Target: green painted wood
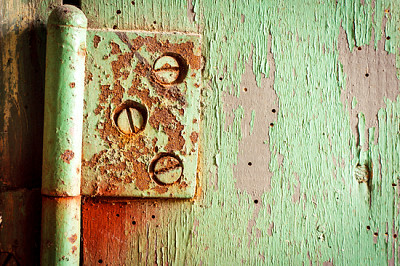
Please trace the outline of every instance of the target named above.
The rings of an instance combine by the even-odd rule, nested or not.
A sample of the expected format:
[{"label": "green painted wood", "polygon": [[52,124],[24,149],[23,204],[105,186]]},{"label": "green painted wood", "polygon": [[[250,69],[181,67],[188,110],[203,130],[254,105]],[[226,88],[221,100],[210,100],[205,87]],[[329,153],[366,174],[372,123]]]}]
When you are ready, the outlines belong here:
[{"label": "green painted wood", "polygon": [[[88,246],[84,250],[86,262],[90,264],[101,258],[105,263],[114,259],[121,263],[143,263],[174,264],[205,265],[330,263],[336,265],[382,265],[399,263],[398,231],[399,227],[399,141],[400,103],[398,99],[399,47],[399,22],[398,1],[237,1],[164,1],[158,3],[147,1],[119,1],[114,5],[104,1],[85,1],[82,5],[92,27],[117,27],[123,29],[199,31],[203,34],[203,54],[205,59],[204,86],[202,97],[203,114],[201,124],[202,165],[199,178],[199,196],[192,202],[157,202],[157,208],[147,207],[145,213],[158,212],[157,222],[143,218],[144,225],[138,229],[132,229],[133,214],[127,214],[119,229],[125,232],[123,256],[117,257],[105,248],[96,252]],[[247,96],[272,89],[277,99],[263,98],[260,107],[254,106],[255,99]],[[355,177],[358,165],[368,169],[369,183],[358,183]],[[88,215],[84,220],[84,233],[97,228]],[[120,234],[115,227],[103,237],[104,241]],[[259,110],[272,114],[272,108],[276,110],[276,116],[258,117]],[[253,80],[252,86],[245,93],[243,86],[246,80]],[[89,208],[85,207],[90,215],[101,215]],[[246,147],[240,145],[245,141],[253,144]],[[254,182],[256,188],[245,183]]]},{"label": "green painted wood", "polygon": [[[330,262],[335,265],[350,264],[382,265],[399,263],[398,229],[399,183],[399,106],[398,97],[399,41],[399,0],[297,1],[221,1],[201,0],[191,1],[116,1],[85,1],[81,4],[91,27],[154,30],[199,32],[203,34],[203,54],[205,61],[201,128],[202,156],[198,196],[189,202],[139,200],[109,203],[88,199],[83,208],[84,213],[83,228],[83,242],[90,233],[97,236],[97,245],[84,245],[84,264],[112,262],[116,264],[157,263],[218,264],[293,264]],[[2,69],[0,73],[2,122],[1,147],[2,189],[24,186],[39,187],[41,136],[44,74],[43,25],[50,10],[48,1],[14,1],[2,2],[0,54]],[[372,175],[368,185],[356,181],[354,174],[358,164],[367,166]],[[18,250],[21,246],[9,244],[12,239],[20,239],[21,233],[15,233],[2,242],[1,249]],[[111,230],[99,219],[103,214],[117,225]],[[257,97],[252,96],[265,93],[276,97]]]}]

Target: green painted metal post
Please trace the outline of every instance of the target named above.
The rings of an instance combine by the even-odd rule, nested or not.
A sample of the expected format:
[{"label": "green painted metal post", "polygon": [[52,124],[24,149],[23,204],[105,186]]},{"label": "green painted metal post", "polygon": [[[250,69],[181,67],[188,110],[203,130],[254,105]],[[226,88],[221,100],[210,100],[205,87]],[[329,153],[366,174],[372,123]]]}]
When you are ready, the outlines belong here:
[{"label": "green painted metal post", "polygon": [[42,181],[42,193],[43,197],[41,261],[42,265],[79,265],[80,235],[80,190],[81,168],[82,132],[84,85],[86,46],[87,19],[81,10],[73,6],[65,5],[56,8],[51,14],[48,20],[46,58],[44,129]]}]

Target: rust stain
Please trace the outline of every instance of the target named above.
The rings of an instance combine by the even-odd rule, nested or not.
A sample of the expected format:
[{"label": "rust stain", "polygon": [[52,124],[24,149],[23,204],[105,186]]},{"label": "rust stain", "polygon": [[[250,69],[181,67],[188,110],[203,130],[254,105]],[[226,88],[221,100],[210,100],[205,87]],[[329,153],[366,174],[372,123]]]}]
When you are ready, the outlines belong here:
[{"label": "rust stain", "polygon": [[142,236],[147,234],[149,229],[153,232],[158,229],[158,224],[161,224],[160,219],[167,219],[170,209],[171,201],[164,201],[163,203],[168,204],[166,208],[157,204],[157,201],[150,199],[143,200],[141,199],[124,200],[99,198],[85,198],[82,204],[82,239],[83,265],[91,265],[101,259],[104,265],[111,264],[115,264],[122,265],[128,261],[128,257],[132,249],[136,248],[137,240]]},{"label": "rust stain", "polygon": [[147,38],[137,37],[142,39],[138,42],[145,44],[147,48],[147,50],[151,53],[159,52],[164,53],[170,53],[170,52],[178,54],[182,56],[193,69],[201,69],[201,57],[194,55],[193,50],[194,46],[193,42],[187,41],[189,42],[182,43],[176,44],[178,43],[171,43],[167,40],[163,42],[159,41],[154,37],[145,37]]},{"label": "rust stain", "polygon": [[72,254],[74,254],[77,249],[77,247],[76,246],[72,246],[72,250],[71,248]]},{"label": "rust stain", "polygon": [[75,82],[72,82],[68,85],[72,88],[76,87],[75,86]]},{"label": "rust stain", "polygon": [[[117,60],[111,62],[111,65],[114,76],[114,80],[116,80],[122,76],[123,76],[126,80],[129,75],[129,71],[125,69],[128,68],[131,66],[131,61],[135,53],[131,52],[130,53],[126,53],[121,55],[119,55]],[[121,71],[122,69],[122,73]]]},{"label": "rust stain", "polygon": [[168,188],[166,187],[157,186],[153,188],[153,190],[160,194],[162,194],[168,192]]},{"label": "rust stain", "polygon": [[147,171],[145,163],[137,162],[132,168],[137,177],[136,180],[136,186],[141,190],[147,190],[149,187],[151,181],[152,181]]},{"label": "rust stain", "polygon": [[117,54],[121,53],[120,47],[117,43],[113,42],[110,42],[111,50],[111,54]]},{"label": "rust stain", "polygon": [[184,147],[185,141],[181,133],[182,133],[184,127],[168,109],[164,108],[163,109],[159,108],[155,108],[152,116],[150,117],[149,122],[151,126],[157,129],[162,125],[165,132],[168,136],[168,143],[165,148],[168,152],[180,150]]},{"label": "rust stain", "polygon": [[93,39],[93,44],[94,48],[98,48],[98,46],[101,40],[101,37],[97,35],[95,35]]},{"label": "rust stain", "polygon": [[[111,40],[110,45],[111,49],[110,54],[114,55],[115,60],[109,61],[112,70],[113,80],[111,84],[100,84],[98,88],[100,93],[94,113],[102,118],[98,124],[96,129],[100,138],[111,147],[116,144],[119,149],[118,154],[113,153],[106,149],[94,155],[89,161],[83,160],[83,167],[96,168],[97,172],[106,183],[100,182],[93,185],[96,195],[106,195],[110,192],[120,189],[120,183],[134,183],[139,190],[146,190],[151,189],[159,193],[168,193],[168,188],[155,185],[148,171],[148,165],[138,160],[144,155],[153,155],[158,152],[157,141],[155,137],[150,139],[141,135],[127,136],[120,133],[112,121],[114,108],[122,104],[123,99],[126,94],[134,98],[140,98],[139,102],[145,106],[149,112],[147,122],[154,128],[165,133],[168,137],[168,141],[164,148],[166,152],[179,152],[184,155],[185,140],[183,136],[184,126],[165,104],[161,104],[166,98],[179,105],[177,109],[181,117],[185,114],[186,99],[179,87],[171,85],[166,87],[155,82],[152,65],[136,51],[144,46],[151,53],[175,53],[180,55],[192,69],[200,69],[201,56],[195,56],[193,52],[194,44],[190,42],[178,44],[172,44],[168,41],[162,42],[153,37],[138,37],[130,41],[125,33],[116,33],[122,41],[127,44],[130,51],[122,53],[120,46]],[[125,89],[121,80],[127,80],[132,71],[136,74],[129,88]],[[144,78],[148,80],[155,91],[151,91],[141,82]],[[193,144],[198,141],[198,133],[191,133],[190,138]],[[93,40],[96,49],[101,39],[97,34]],[[89,73],[86,78],[89,81],[93,79],[93,75]],[[109,60],[110,56],[104,55],[103,60]],[[186,187],[187,183],[182,183],[180,187]],[[135,68],[131,66],[136,62]],[[129,164],[129,172],[127,170]]]},{"label": "rust stain", "polygon": [[198,137],[200,135],[196,132],[192,132],[192,135],[191,133],[190,138],[193,144],[194,144],[198,141]]},{"label": "rust stain", "polygon": [[74,152],[70,150],[67,150],[60,156],[63,161],[69,164],[70,164],[70,162],[74,157]]},{"label": "rust stain", "polygon": [[68,238],[68,241],[73,244],[74,243],[75,243],[77,239],[77,236],[78,235],[74,234]]}]

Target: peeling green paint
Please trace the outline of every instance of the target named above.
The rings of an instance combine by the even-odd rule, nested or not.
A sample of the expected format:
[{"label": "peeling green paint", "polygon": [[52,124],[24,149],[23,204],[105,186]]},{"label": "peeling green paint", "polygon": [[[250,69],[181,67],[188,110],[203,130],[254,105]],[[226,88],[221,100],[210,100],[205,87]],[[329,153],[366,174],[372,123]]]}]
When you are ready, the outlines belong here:
[{"label": "peeling green paint", "polygon": [[[291,1],[210,1],[194,1],[195,23],[188,25],[185,5],[175,5],[176,1],[152,7],[135,0],[135,5],[148,22],[161,10],[165,11],[160,27],[165,30],[178,30],[195,29],[198,24],[203,34],[203,54],[205,58],[202,131],[202,170],[199,177],[203,192],[193,203],[173,205],[173,211],[160,223],[166,227],[160,232],[151,227],[146,235],[139,234],[131,237],[142,247],[149,241],[148,257],[161,264],[165,262],[214,265],[251,264],[290,264],[330,262],[334,264],[382,264],[399,262],[397,236],[399,228],[398,206],[399,202],[399,123],[400,101],[386,100],[386,107],[378,111],[379,128],[365,128],[361,113],[358,130],[359,136],[353,135],[348,111],[339,98],[346,89],[346,74],[339,59],[338,42],[341,27],[345,30],[350,51],[360,46],[379,42],[383,28],[390,40],[385,41],[385,50],[396,55],[396,66],[399,70],[399,44],[398,29],[400,13],[392,8],[400,5],[397,1]],[[234,185],[236,181],[232,168],[237,162],[238,145],[242,137],[241,124],[244,107],[233,110],[234,122],[225,130],[224,125],[227,114],[223,112],[223,91],[241,98],[240,83],[247,59],[252,55],[253,69],[258,85],[263,76],[272,75],[266,55],[271,48],[276,67],[274,88],[279,101],[278,119],[265,138],[269,142],[270,162],[264,162],[272,173],[271,189],[264,193],[257,206],[248,193],[238,191]],[[372,177],[367,185],[358,183],[354,177],[354,169],[358,163],[368,164]],[[100,23],[113,21],[105,4],[100,2],[101,9],[96,10]],[[167,20],[172,15],[178,26],[171,26]],[[298,202],[292,200],[296,190],[300,193]],[[119,27],[130,28],[132,23],[120,23]],[[271,47],[267,46],[269,34],[272,41]],[[254,225],[248,230],[250,220],[254,220]],[[168,250],[159,247],[163,244],[168,246]],[[90,10],[89,3],[82,5]],[[132,262],[138,259],[132,254]],[[133,27],[141,27],[141,22]]]}]

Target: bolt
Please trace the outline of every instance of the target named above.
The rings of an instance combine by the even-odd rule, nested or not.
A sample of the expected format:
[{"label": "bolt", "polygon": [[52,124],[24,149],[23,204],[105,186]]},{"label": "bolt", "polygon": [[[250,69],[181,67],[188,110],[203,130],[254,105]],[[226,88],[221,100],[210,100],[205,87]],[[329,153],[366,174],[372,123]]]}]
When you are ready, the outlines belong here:
[{"label": "bolt", "polygon": [[167,155],[162,157],[161,157],[155,162],[154,167],[154,175],[156,179],[160,182],[164,184],[171,184],[175,182],[180,178],[182,174],[183,168],[179,160],[176,158],[172,156]]},{"label": "bolt", "polygon": [[131,134],[139,132],[144,126],[144,120],[143,116],[140,111],[135,108],[125,108],[119,113],[117,118],[116,120],[116,124],[121,132],[125,134]]},{"label": "bolt", "polygon": [[154,70],[155,76],[158,82],[169,85],[169,84],[173,84],[178,78],[180,73],[180,69],[178,61],[174,57],[170,56],[163,56],[159,58],[155,62],[154,66]]}]

